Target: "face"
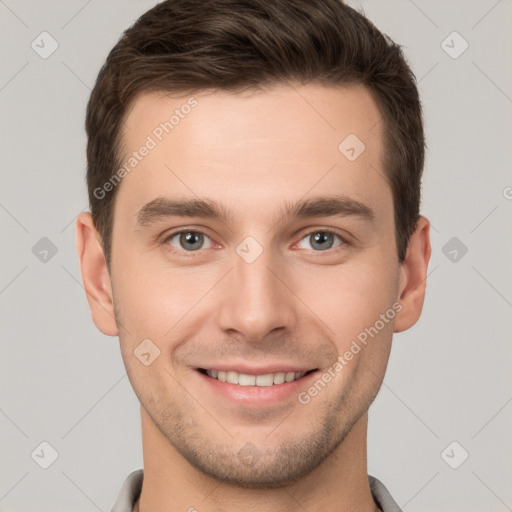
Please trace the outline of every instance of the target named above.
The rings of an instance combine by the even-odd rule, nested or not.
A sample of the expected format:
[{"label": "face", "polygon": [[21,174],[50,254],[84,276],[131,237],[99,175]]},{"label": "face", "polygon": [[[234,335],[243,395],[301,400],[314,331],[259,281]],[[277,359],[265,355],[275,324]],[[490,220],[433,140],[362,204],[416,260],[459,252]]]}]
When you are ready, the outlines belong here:
[{"label": "face", "polygon": [[137,151],[136,162],[120,183],[115,205],[112,251],[111,291],[123,359],[132,385],[145,412],[170,445],[194,466],[210,476],[247,487],[278,486],[312,472],[336,449],[376,396],[386,367],[400,304],[403,277],[396,253],[392,194],[383,172],[382,124],[376,103],[365,87],[336,88],[311,85],[294,87],[278,86],[263,91],[240,94],[212,91],[179,98],[155,93],[140,95],[127,115],[124,136],[127,160]]}]

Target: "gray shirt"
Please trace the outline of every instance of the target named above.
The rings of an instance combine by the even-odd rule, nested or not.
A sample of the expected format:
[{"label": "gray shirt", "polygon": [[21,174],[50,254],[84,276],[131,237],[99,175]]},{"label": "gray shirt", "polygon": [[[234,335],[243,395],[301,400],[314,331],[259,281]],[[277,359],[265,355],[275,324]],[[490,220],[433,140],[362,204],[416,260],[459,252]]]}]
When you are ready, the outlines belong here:
[{"label": "gray shirt", "polygon": [[[138,469],[129,474],[125,480],[111,512],[132,512],[135,504],[141,492],[143,479],[143,469]],[[374,500],[383,512],[402,512],[383,483],[373,476],[368,475],[371,493]]]}]

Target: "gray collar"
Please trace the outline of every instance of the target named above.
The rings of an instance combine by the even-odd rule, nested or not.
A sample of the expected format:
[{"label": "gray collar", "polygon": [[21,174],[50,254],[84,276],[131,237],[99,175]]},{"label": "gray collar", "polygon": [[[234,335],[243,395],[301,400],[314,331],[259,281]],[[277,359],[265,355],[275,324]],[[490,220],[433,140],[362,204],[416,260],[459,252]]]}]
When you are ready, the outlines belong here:
[{"label": "gray collar", "polygon": [[[143,478],[143,469],[138,469],[129,474],[124,482],[111,512],[133,512],[133,508],[141,493]],[[371,493],[375,502],[383,512],[403,512],[394,500],[388,490],[380,480],[372,476],[368,475]]]}]

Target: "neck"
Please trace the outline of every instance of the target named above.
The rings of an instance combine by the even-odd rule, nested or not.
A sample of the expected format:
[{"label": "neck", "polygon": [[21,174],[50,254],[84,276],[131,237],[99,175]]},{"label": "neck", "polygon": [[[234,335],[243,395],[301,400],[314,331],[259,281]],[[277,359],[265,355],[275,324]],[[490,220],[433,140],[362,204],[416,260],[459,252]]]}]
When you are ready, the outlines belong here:
[{"label": "neck", "polygon": [[174,512],[181,511],[212,512],[220,509],[224,512],[233,512],[241,509],[253,512],[270,510],[282,512],[294,512],[298,509],[317,512],[326,510],[372,512],[379,511],[371,495],[368,479],[366,457],[367,413],[361,417],[342,442],[323,463],[305,477],[293,484],[278,488],[255,489],[232,486],[202,473],[181,456],[160,432],[141,406],[141,416],[144,468],[144,476],[141,494],[134,508],[134,512]]}]

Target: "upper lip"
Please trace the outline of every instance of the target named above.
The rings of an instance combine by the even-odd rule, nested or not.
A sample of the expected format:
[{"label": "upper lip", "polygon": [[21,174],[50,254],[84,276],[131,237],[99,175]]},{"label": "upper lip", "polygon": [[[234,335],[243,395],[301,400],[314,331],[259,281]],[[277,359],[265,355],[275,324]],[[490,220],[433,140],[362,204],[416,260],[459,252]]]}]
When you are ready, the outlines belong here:
[{"label": "upper lip", "polygon": [[248,365],[243,363],[237,364],[220,363],[215,364],[200,366],[196,369],[226,371],[236,371],[234,372],[250,375],[259,375],[279,373],[281,372],[285,373],[290,372],[306,372],[311,370],[315,370],[318,368],[302,365],[278,364],[274,364],[263,366]]}]

